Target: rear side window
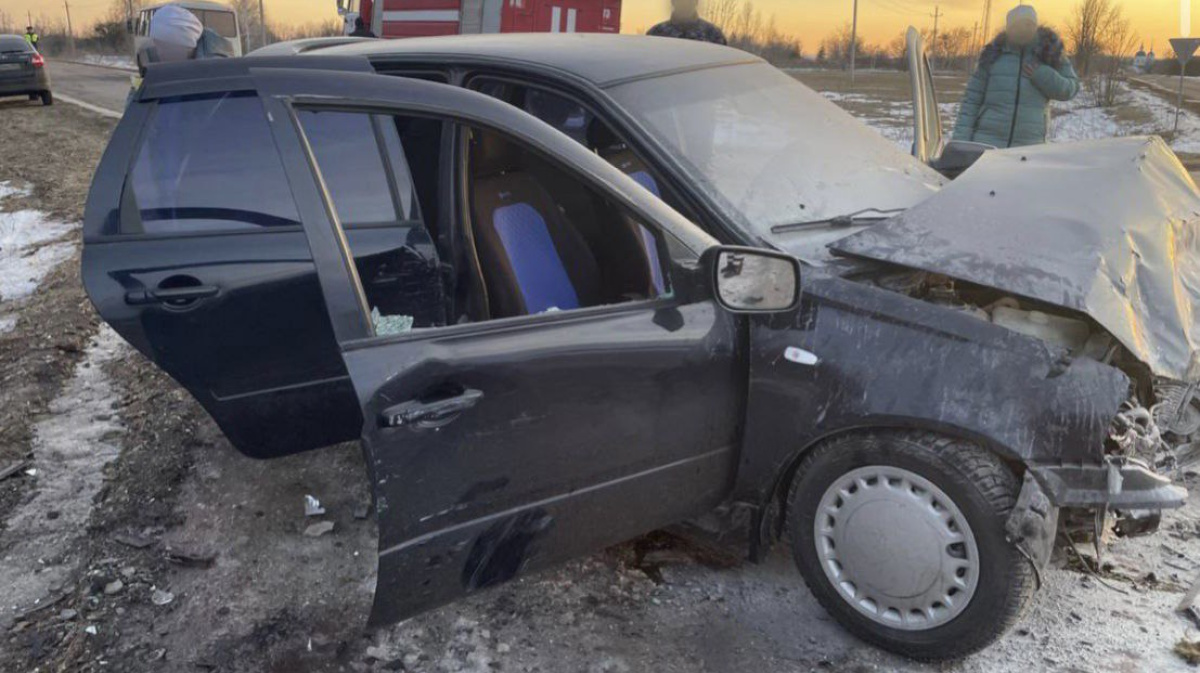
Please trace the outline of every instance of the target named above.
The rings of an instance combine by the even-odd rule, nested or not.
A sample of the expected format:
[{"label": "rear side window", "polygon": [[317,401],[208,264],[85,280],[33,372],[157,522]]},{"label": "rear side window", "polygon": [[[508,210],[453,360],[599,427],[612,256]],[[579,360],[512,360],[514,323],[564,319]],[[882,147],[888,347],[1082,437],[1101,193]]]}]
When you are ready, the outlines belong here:
[{"label": "rear side window", "polygon": [[123,233],[190,234],[253,230],[300,224],[298,213],[260,101],[254,94],[226,94],[214,97],[166,100],[159,103],[147,130],[129,181],[140,219],[124,217]]},{"label": "rear side window", "polygon": [[0,53],[25,53],[34,51],[31,45],[22,37],[18,37],[0,36]]},{"label": "rear side window", "polygon": [[205,10],[190,10],[201,19],[202,24],[222,37],[229,38],[236,38],[238,35],[235,14],[228,12]]}]

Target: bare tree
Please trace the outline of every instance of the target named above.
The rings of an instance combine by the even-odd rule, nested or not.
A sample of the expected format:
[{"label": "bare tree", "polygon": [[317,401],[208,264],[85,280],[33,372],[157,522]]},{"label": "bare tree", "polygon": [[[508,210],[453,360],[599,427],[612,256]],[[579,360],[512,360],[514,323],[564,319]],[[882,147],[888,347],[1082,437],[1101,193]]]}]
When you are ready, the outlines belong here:
[{"label": "bare tree", "polygon": [[1098,34],[1099,52],[1091,57],[1091,67],[1093,76],[1087,81],[1095,97],[1097,104],[1104,107],[1113,107],[1117,102],[1117,96],[1126,77],[1124,66],[1136,47],[1138,36],[1132,29],[1130,20],[1125,16],[1120,6],[1114,5],[1107,14]]},{"label": "bare tree", "polygon": [[1120,13],[1119,7],[1111,0],[1080,0],[1069,17],[1065,33],[1074,50],[1075,63],[1080,75],[1085,76],[1090,74],[1092,59],[1103,51],[1101,36],[1105,29],[1105,25],[1111,21],[1113,13]]},{"label": "bare tree", "polygon": [[718,27],[728,34],[733,28],[733,23],[739,12],[742,0],[707,0],[701,7],[704,18]]},{"label": "bare tree", "polygon": [[[850,24],[846,23],[829,35],[822,41],[821,46],[824,51],[828,63],[832,64],[844,69],[848,66],[853,36],[853,31]],[[856,41],[858,53],[866,54],[868,50],[862,37],[858,36]]]}]

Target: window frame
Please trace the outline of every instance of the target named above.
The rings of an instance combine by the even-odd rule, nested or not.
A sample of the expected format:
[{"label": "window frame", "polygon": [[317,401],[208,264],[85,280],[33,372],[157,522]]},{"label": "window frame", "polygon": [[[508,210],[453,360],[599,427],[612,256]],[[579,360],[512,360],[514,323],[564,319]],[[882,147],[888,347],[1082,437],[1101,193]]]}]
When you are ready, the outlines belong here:
[{"label": "window frame", "polygon": [[691,260],[679,260],[660,253],[666,250],[666,237],[673,235],[652,218],[631,208],[620,198],[612,195],[605,185],[578,171],[561,159],[537,147],[510,131],[484,120],[441,112],[434,112],[357,100],[331,100],[315,97],[298,96],[279,99],[288,112],[290,131],[294,133],[305,156],[335,236],[345,242],[346,227],[341,223],[314,153],[297,114],[301,110],[316,108],[337,111],[431,119],[448,125],[455,146],[452,188],[442,197],[452,201],[440,205],[454,213],[451,224],[463,240],[469,241],[471,257],[478,258],[469,233],[470,226],[465,219],[471,216],[461,204],[469,180],[465,136],[472,127],[498,133],[569,174],[583,186],[611,200],[613,206],[650,229],[655,235],[668,284],[668,293],[658,297],[575,309],[484,320],[426,328],[415,328],[403,333],[383,335],[375,333],[364,288],[351,259],[349,268],[344,268],[359,310],[361,323],[369,335],[340,339],[342,350],[351,350],[376,347],[383,344],[423,340],[433,335],[466,335],[528,328],[570,320],[587,320],[599,316],[672,308],[685,302],[688,292],[681,292],[688,261],[697,268],[700,262],[700,252]]},{"label": "window frame", "polygon": [[[253,236],[304,232],[303,223],[254,229],[235,229],[208,231],[172,232],[149,232],[133,230],[126,225],[134,216],[140,219],[140,212],[132,184],[134,170],[163,100],[171,99],[156,99],[149,102],[140,113],[143,117],[138,123],[136,136],[129,145],[129,159],[123,164],[124,173],[119,201],[120,209],[115,231],[98,233],[89,238],[98,243],[117,243],[137,240],[192,239],[229,236]],[[348,231],[418,224],[428,226],[415,193],[412,198],[418,212],[418,218],[402,217],[390,222],[370,222],[352,223],[343,227]],[[201,94],[182,96],[188,98],[251,93],[263,107],[264,119],[267,124],[272,146],[282,162],[282,156],[273,133],[269,129],[270,123],[263,94],[253,89],[233,89],[213,91]],[[289,179],[289,193],[293,189]],[[131,109],[126,114],[136,113]]]}]

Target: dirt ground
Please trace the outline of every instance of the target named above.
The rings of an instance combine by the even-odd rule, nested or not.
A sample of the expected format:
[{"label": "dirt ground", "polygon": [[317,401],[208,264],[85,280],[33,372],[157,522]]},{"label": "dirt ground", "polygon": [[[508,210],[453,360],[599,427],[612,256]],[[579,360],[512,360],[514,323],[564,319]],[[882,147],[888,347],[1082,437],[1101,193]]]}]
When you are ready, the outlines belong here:
[{"label": "dirt ground", "polygon": [[[887,655],[848,636],[817,606],[782,547],[759,566],[743,562],[735,550],[713,549],[667,533],[655,533],[376,632],[362,629],[374,584],[375,524],[363,515],[369,490],[357,446],[347,445],[268,462],[250,461],[233,450],[195,402],[106,329],[100,329],[79,285],[77,256],[52,271],[34,295],[11,308],[19,317],[14,330],[0,335],[0,470],[17,462],[23,467],[0,483],[0,671],[539,671],[547,672],[754,671],[1152,672],[1189,669],[1171,650],[1181,637],[1200,638],[1199,627],[1171,609],[1200,568],[1200,495],[1182,510],[1168,514],[1160,534],[1108,544],[1098,576],[1082,571],[1090,550],[1060,551],[1023,623],[995,646],[962,662],[929,667]],[[72,108],[0,103],[0,179],[29,184],[32,195],[0,201],[0,212],[33,207],[72,222],[79,220],[90,177],[113,123]],[[304,495],[318,497],[328,514],[305,517]],[[315,522],[333,522],[333,531],[313,538],[304,531]]]}]

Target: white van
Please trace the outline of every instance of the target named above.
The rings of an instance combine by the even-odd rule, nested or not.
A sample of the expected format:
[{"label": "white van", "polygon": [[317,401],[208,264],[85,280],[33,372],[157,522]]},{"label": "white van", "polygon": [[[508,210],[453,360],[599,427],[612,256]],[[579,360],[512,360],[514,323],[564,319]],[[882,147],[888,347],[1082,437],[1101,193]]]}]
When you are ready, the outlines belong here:
[{"label": "white van", "polygon": [[156,11],[167,4],[174,4],[187,9],[197,16],[204,27],[229,40],[236,56],[242,56],[242,45],[239,20],[237,14],[231,7],[216,2],[198,1],[200,0],[158,4],[144,8],[138,14],[133,23],[132,29],[134,37],[134,58],[136,63],[140,52],[150,44],[149,32],[151,19]]}]

